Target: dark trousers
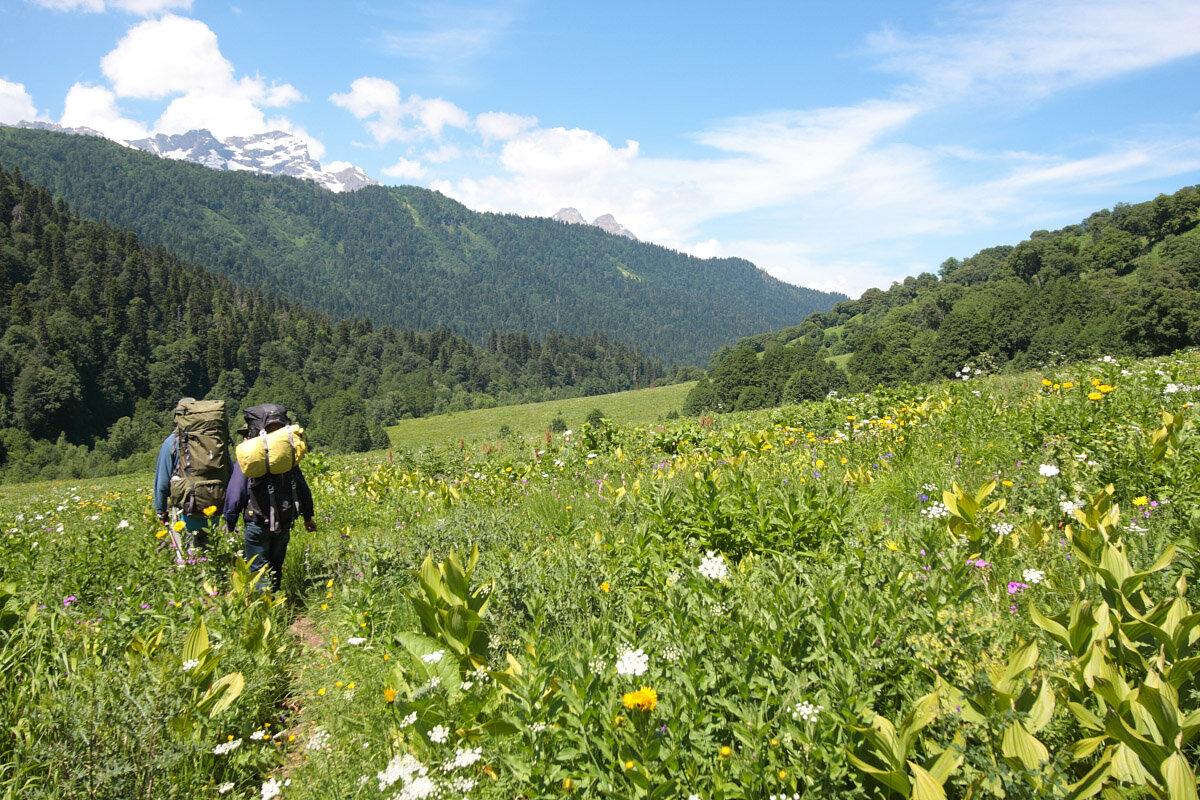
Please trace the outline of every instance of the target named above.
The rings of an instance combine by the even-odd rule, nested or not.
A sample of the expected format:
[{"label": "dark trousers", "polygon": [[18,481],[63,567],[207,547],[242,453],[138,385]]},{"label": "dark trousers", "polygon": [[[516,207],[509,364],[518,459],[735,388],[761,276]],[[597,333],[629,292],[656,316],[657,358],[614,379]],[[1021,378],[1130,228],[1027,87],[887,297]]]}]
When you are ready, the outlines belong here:
[{"label": "dark trousers", "polygon": [[[250,564],[252,570],[259,570],[265,565],[270,566],[270,588],[277,591],[281,585],[282,571],[290,538],[290,524],[272,533],[256,523],[245,521],[244,526],[244,557]],[[258,589],[267,590],[268,586],[265,578],[258,583]]]}]

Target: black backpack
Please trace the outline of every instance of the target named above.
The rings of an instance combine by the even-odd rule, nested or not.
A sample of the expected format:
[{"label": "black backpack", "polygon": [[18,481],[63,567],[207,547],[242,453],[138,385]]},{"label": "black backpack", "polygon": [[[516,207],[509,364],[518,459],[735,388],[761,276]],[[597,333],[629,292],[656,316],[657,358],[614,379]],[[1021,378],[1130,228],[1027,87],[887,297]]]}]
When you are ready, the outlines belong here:
[{"label": "black backpack", "polygon": [[[248,478],[249,490],[247,510],[255,522],[273,533],[290,526],[300,514],[297,484],[297,467],[288,472],[280,474],[268,474],[255,478]],[[246,437],[258,436],[262,431],[291,424],[286,409],[283,405],[267,403],[244,409],[243,414],[246,424],[238,431]]]}]

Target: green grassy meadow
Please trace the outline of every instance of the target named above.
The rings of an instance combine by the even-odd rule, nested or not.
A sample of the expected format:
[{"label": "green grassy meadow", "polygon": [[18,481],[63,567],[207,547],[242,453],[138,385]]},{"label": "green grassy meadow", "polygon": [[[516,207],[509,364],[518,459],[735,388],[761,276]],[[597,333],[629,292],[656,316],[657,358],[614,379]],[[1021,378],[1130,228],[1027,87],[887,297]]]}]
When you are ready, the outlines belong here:
[{"label": "green grassy meadow", "polygon": [[569,428],[579,428],[592,409],[599,409],[616,425],[643,425],[661,420],[671,411],[678,412],[695,381],[597,396],[473,410],[406,420],[386,429],[392,446],[414,450],[462,440],[469,443],[500,440],[500,427],[507,426],[515,437],[532,439],[544,435],[555,418],[560,415]]},{"label": "green grassy meadow", "polygon": [[[478,414],[482,438],[504,423],[538,441],[530,447],[463,447],[465,413],[413,437],[422,450],[339,459],[312,453],[303,465],[316,499],[318,531],[293,530],[280,593],[259,592],[237,537],[216,529],[210,550],[177,554],[152,515],[148,476],[0,488],[0,798],[198,798],[254,800],[469,798],[768,798],[1195,798],[1200,747],[1200,442],[1193,403],[1200,397],[1200,354],[1145,361],[1096,360],[1029,373],[896,389],[709,419],[664,419],[678,400],[624,411],[610,398],[587,398],[574,407]],[[595,406],[620,424],[543,436],[554,412],[574,425]]]}]

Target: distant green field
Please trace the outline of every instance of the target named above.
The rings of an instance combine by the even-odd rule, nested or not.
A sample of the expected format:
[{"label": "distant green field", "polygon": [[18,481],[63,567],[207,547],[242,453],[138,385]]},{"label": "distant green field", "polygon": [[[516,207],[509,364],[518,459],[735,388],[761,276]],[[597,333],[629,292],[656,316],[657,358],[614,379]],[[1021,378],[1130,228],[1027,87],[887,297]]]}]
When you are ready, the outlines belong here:
[{"label": "distant green field", "polygon": [[506,424],[515,435],[526,437],[541,435],[549,428],[552,420],[560,414],[570,429],[578,427],[593,409],[600,409],[607,418],[620,425],[636,425],[657,421],[671,411],[679,411],[695,381],[666,386],[628,391],[613,394],[475,410],[407,420],[386,429],[393,447],[412,449],[462,440],[473,441],[498,438],[501,427]]}]

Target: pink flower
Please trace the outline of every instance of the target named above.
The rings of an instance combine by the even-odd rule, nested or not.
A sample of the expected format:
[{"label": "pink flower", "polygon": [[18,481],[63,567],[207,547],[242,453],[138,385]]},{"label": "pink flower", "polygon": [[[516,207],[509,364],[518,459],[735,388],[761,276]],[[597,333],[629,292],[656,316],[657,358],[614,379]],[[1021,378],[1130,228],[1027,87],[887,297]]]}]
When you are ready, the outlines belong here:
[{"label": "pink flower", "polygon": [[1024,589],[1029,588],[1028,584],[1020,582],[1009,582],[1007,585],[1007,590],[1010,595],[1022,593]]}]

